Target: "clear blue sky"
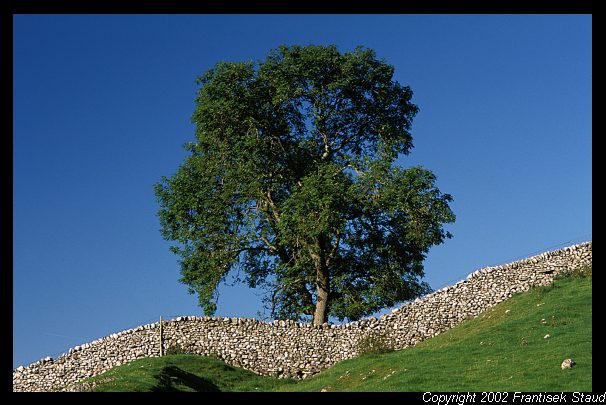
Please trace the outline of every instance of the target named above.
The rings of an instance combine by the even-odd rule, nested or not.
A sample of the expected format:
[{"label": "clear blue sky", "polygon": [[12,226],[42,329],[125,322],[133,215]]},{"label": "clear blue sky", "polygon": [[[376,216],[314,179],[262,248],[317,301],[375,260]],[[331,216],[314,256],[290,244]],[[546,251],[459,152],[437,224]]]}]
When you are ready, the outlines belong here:
[{"label": "clear blue sky", "polygon": [[[160,235],[153,186],[163,175],[172,175],[185,155],[182,144],[193,139],[192,115],[196,88],[195,78],[219,61],[258,60],[280,44],[336,44],[342,52],[364,44],[396,67],[396,80],[412,87],[420,111],[413,125],[414,149],[401,165],[420,164],[436,173],[440,190],[452,194],[457,222],[447,228],[455,237],[432,249],[426,261],[426,279],[435,289],[459,280],[477,268],[505,263],[534,253],[592,239],[592,17],[588,15],[39,15],[14,16],[13,249],[13,366],[26,365],[48,355],[56,356],[76,345],[170,315],[201,314],[195,299],[179,281],[178,261]],[[222,287],[217,315],[254,317],[261,308],[260,297],[246,287]]]}]

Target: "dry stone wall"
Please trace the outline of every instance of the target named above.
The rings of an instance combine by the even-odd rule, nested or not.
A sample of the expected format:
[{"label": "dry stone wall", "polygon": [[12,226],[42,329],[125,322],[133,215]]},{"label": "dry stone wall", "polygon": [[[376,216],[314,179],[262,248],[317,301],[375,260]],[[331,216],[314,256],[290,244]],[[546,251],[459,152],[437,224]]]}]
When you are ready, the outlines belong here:
[{"label": "dry stone wall", "polygon": [[[379,335],[396,349],[402,349],[437,335],[469,318],[474,317],[519,292],[525,291],[533,286],[550,284],[556,274],[592,263],[592,242],[587,242],[500,266],[482,268],[468,275],[466,279],[406,304],[388,314],[342,325],[326,324],[320,327],[289,321],[264,322],[254,319],[186,316],[163,322],[162,327],[163,348],[178,346],[191,353],[217,356],[230,365],[240,366],[262,375],[304,378],[343,360],[356,356],[359,341],[372,334]],[[139,358],[160,356],[160,323],[153,323],[117,333],[74,348],[55,359],[48,357],[25,367],[20,367],[13,371],[13,391],[36,391],[71,390],[76,382]]]}]

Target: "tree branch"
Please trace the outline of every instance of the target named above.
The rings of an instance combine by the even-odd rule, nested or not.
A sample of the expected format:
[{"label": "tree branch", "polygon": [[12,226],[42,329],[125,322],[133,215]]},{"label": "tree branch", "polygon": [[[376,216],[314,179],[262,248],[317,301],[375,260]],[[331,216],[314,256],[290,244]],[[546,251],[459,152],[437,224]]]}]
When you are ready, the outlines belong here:
[{"label": "tree branch", "polygon": [[333,258],[334,258],[339,246],[341,237],[341,234],[339,229],[337,229],[336,234],[336,238],[335,243],[332,248],[326,260],[326,265],[329,266],[329,265]]},{"label": "tree branch", "polygon": [[270,248],[266,248],[262,247],[258,246],[260,247],[250,247],[242,248],[235,250],[231,251],[231,252],[236,254],[236,256],[243,252],[248,251],[264,251],[273,252],[274,250]]},{"label": "tree branch", "polygon": [[359,177],[361,177],[365,175],[365,173],[364,172],[360,172],[354,165],[350,164],[349,164],[345,167],[348,167],[354,170]]},{"label": "tree branch", "polygon": [[265,237],[261,236],[257,236],[256,239],[264,243],[267,247],[268,248],[264,250],[266,250],[271,252],[275,252],[274,253],[278,251],[277,247],[270,243]]}]

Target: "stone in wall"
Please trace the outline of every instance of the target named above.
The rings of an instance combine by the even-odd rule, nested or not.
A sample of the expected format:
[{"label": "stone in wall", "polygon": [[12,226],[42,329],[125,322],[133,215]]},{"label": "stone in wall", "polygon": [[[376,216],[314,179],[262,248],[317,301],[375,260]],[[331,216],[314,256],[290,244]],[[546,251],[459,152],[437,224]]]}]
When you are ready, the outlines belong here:
[{"label": "stone in wall", "polygon": [[[340,325],[325,325],[321,327],[287,321],[264,322],[254,319],[186,316],[163,322],[163,348],[179,345],[192,353],[217,356],[230,365],[243,367],[261,375],[271,375],[281,377],[306,378],[340,361],[356,356],[359,341],[372,333],[379,333],[391,342],[395,349],[403,349],[437,335],[469,318],[474,317],[519,292],[527,291],[531,286],[550,284],[558,273],[592,264],[592,242],[587,242],[499,266],[482,268],[469,274],[466,279],[422,297],[376,319],[372,318]],[[116,333],[71,349],[56,359],[47,357],[26,367],[19,367],[13,371],[13,391],[53,391],[73,387],[75,383],[87,377],[98,375],[116,366],[144,357],[156,357],[160,355],[159,322]]]}]

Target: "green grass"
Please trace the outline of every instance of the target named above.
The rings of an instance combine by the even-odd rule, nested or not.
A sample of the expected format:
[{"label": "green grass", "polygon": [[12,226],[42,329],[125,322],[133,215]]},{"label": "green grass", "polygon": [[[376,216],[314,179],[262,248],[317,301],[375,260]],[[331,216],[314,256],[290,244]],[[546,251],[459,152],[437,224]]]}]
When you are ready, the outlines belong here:
[{"label": "green grass", "polygon": [[[116,368],[93,379],[111,380],[98,386],[96,391],[383,391],[592,391],[592,277],[575,276],[559,279],[553,286],[536,288],[526,293],[517,295],[488,311],[432,339],[423,342],[412,348],[390,353],[365,355],[339,363],[317,375],[299,382],[262,377],[242,369],[228,366],[216,359],[198,356],[182,355],[143,359]],[[559,365],[566,358],[571,358],[578,364],[571,369],[562,370]]]},{"label": "green grass", "polygon": [[[294,386],[282,386],[280,390],[291,391],[435,391],[592,391],[592,278],[577,277],[558,280],[553,286],[534,289],[530,292],[518,295],[475,318],[434,338],[405,350],[379,355],[367,355],[342,362],[319,374]],[[566,358],[572,358],[578,364],[571,369],[562,370],[559,365]]]},{"label": "green grass", "polygon": [[182,354],[155,358],[143,358],[115,368],[101,375],[84,380],[88,383],[95,381],[102,381],[92,390],[100,392],[169,392],[174,391],[197,392],[235,391],[270,391],[287,384],[297,384],[292,380],[279,380],[275,378],[263,377],[241,368],[229,366],[220,360],[210,357]]}]

